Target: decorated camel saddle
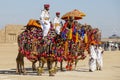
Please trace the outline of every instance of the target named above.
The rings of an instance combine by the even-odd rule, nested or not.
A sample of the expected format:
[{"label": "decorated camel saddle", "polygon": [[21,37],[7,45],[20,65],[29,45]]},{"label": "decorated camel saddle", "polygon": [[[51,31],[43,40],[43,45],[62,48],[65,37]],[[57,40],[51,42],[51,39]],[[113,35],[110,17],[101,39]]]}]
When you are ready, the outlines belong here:
[{"label": "decorated camel saddle", "polygon": [[30,19],[28,23],[25,27],[27,28],[18,36],[18,42],[19,50],[23,55],[24,53],[25,58],[26,56],[28,60],[29,59],[31,61],[33,61],[39,59],[37,58],[38,54],[37,50],[38,52],[37,48],[39,44],[43,37],[43,32],[40,25],[38,20],[35,20],[31,19],[31,21]]}]

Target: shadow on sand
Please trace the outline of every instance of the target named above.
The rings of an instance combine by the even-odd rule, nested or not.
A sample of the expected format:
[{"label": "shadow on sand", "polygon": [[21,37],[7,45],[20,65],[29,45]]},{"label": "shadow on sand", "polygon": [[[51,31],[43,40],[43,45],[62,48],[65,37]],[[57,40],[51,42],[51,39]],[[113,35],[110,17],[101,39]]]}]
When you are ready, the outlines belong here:
[{"label": "shadow on sand", "polygon": [[74,71],[81,72],[89,72],[89,69],[84,68],[80,68]]},{"label": "shadow on sand", "polygon": [[[16,69],[10,69],[8,70],[0,70],[0,74],[14,75],[21,75],[19,74],[16,73]],[[32,68],[26,68],[26,70],[27,74],[25,75],[30,75],[37,76],[37,71],[33,71]],[[89,72],[89,70],[84,68],[80,68],[76,70],[72,70],[74,71],[79,72]],[[47,67],[46,69],[45,67],[43,75],[44,74],[49,74],[48,71]],[[67,72],[66,71],[64,67],[63,71],[60,71],[62,70],[58,69],[58,72]],[[24,74],[20,74],[22,75]]]},{"label": "shadow on sand", "polygon": [[[0,70],[0,74],[1,74],[14,75],[21,75],[16,73],[16,69],[11,69],[9,70]],[[37,72],[36,71],[32,71],[32,68],[26,68],[27,74],[28,75],[37,75]]]}]

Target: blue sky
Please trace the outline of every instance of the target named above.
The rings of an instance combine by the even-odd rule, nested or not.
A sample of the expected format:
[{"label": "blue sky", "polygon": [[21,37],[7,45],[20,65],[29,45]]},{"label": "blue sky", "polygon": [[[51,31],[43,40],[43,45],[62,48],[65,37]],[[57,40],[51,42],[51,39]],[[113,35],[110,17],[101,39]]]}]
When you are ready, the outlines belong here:
[{"label": "blue sky", "polygon": [[0,0],[0,28],[1,28],[8,24],[23,24],[23,25],[27,24],[28,20],[32,18],[37,19],[39,19],[40,13],[43,8],[43,5],[46,3],[50,4],[50,9],[51,19],[52,21],[55,15],[55,12],[59,11],[60,13],[61,11],[61,16],[67,12],[73,10],[73,9],[77,9],[83,11],[85,14],[86,12],[86,18],[85,16],[82,20],[78,21],[83,24],[86,23],[92,25],[94,27],[98,27],[102,32],[102,36],[105,37],[111,36],[111,35],[115,33],[116,34],[120,36],[120,0]]}]

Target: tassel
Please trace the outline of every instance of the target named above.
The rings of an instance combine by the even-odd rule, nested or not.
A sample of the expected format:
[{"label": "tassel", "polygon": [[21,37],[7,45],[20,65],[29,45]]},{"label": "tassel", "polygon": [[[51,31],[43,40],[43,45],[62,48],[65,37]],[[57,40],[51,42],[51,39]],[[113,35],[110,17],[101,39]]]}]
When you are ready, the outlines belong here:
[{"label": "tassel", "polygon": [[69,69],[69,65],[67,63],[66,68],[68,71]]},{"label": "tassel", "polygon": [[86,33],[84,39],[85,43],[88,43],[88,37]]},{"label": "tassel", "polygon": [[65,41],[65,46],[64,44],[65,48],[65,55],[67,55],[68,51],[68,43],[69,42]]},{"label": "tassel", "polygon": [[69,30],[68,39],[72,39],[72,29]]},{"label": "tassel", "polygon": [[78,31],[76,34],[76,43],[79,41],[78,36]]}]

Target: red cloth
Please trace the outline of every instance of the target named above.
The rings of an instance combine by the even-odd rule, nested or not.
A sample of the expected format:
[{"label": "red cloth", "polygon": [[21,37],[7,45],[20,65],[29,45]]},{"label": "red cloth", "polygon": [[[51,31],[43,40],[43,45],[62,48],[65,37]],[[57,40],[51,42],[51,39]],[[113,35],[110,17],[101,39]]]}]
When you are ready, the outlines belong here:
[{"label": "red cloth", "polygon": [[61,62],[62,61],[62,57],[57,57],[57,61]]},{"label": "red cloth", "polygon": [[72,35],[72,39],[75,43],[76,39],[76,35]]},{"label": "red cloth", "polygon": [[79,58],[77,57],[79,56],[74,56],[75,59]]},{"label": "red cloth", "polygon": [[48,4],[44,4],[45,9],[46,8],[49,8],[51,6]]},{"label": "red cloth", "polygon": [[60,12],[56,12],[56,15],[60,15]]},{"label": "red cloth", "polygon": [[63,27],[62,30],[63,31],[64,31],[68,24],[68,22],[65,22]]}]

